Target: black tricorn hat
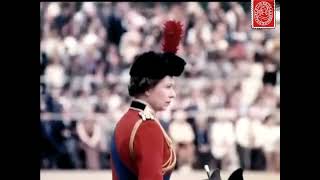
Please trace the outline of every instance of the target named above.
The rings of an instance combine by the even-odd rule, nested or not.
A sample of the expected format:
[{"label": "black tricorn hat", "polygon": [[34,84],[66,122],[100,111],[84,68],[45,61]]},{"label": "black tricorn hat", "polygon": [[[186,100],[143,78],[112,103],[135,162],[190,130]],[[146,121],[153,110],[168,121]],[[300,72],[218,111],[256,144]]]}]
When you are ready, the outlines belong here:
[{"label": "black tricorn hat", "polygon": [[182,30],[182,26],[180,22],[172,21],[167,21],[165,24],[164,31],[163,44],[162,48],[163,52],[157,53],[159,52],[150,51],[136,56],[130,70],[130,76],[141,77],[147,77],[153,79],[161,79],[167,75],[172,76],[180,76],[182,73],[186,64],[185,60],[175,54],[178,48],[177,48],[181,39]]}]

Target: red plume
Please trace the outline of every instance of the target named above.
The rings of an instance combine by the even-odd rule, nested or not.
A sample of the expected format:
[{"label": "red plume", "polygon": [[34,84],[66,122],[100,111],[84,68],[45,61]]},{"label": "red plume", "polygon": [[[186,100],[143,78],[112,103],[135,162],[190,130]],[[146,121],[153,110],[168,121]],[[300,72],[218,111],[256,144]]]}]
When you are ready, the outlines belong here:
[{"label": "red plume", "polygon": [[164,37],[163,39],[164,41],[162,45],[162,50],[165,52],[177,53],[179,43],[181,39],[182,31],[182,25],[179,21],[175,21],[169,20],[171,21],[167,21],[164,25]]}]

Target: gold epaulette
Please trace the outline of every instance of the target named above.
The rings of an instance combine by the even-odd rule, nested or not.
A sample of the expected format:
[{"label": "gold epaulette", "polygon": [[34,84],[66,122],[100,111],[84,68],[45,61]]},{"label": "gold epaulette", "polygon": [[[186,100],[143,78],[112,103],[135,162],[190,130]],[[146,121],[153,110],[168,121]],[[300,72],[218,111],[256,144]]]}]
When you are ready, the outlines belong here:
[{"label": "gold epaulette", "polygon": [[142,120],[154,120],[155,118],[151,110],[151,108],[150,110],[147,106],[144,110],[139,112],[139,116],[140,116]]}]

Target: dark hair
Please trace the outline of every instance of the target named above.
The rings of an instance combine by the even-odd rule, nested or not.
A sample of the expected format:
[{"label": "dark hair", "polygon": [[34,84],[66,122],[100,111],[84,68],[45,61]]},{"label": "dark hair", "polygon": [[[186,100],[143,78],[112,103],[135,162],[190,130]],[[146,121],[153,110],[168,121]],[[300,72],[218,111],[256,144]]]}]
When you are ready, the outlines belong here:
[{"label": "dark hair", "polygon": [[147,77],[143,77],[131,76],[130,81],[130,83],[128,87],[129,95],[131,96],[135,96],[139,95],[152,88],[156,86],[156,84],[158,84],[161,79],[152,79]]}]

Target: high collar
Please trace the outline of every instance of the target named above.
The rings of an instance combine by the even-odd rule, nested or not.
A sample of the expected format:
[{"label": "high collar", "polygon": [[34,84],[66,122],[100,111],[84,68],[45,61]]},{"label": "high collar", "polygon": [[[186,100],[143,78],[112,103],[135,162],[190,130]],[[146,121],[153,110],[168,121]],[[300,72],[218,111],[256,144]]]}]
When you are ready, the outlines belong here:
[{"label": "high collar", "polygon": [[154,110],[150,105],[150,104],[140,99],[135,99],[137,98],[133,99],[131,103],[130,108],[135,109],[142,111],[148,110],[150,112],[154,115],[155,115],[155,111]]}]

